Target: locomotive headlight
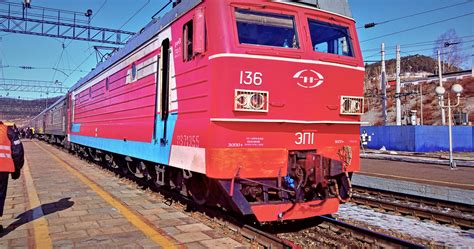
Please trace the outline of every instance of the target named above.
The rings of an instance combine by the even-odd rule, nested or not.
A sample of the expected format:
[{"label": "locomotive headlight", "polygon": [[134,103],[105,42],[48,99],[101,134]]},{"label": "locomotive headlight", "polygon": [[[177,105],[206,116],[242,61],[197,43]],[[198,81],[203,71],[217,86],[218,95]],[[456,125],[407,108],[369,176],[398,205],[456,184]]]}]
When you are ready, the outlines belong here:
[{"label": "locomotive headlight", "polygon": [[254,110],[261,110],[265,104],[265,96],[261,93],[256,93],[252,95],[250,100],[251,106]]},{"label": "locomotive headlight", "polygon": [[235,90],[234,101],[234,111],[239,111],[262,112],[268,112],[268,92],[264,91],[257,91],[239,90]]},{"label": "locomotive headlight", "polygon": [[364,102],[364,98],[362,97],[348,96],[341,96],[340,107],[340,114],[343,115],[362,115],[363,113],[364,105],[363,107]]}]

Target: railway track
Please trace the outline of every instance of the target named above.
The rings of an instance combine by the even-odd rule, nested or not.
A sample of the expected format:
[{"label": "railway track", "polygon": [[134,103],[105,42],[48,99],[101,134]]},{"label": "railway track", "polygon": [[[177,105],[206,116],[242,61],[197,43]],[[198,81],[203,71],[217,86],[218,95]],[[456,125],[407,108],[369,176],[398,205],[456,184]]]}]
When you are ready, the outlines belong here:
[{"label": "railway track", "polygon": [[458,226],[464,229],[474,229],[474,208],[471,206],[424,197],[410,195],[358,186],[353,186],[353,193],[351,201],[356,204],[368,206],[372,208],[376,208],[401,214],[413,216],[422,219],[426,219],[445,224],[449,224]]},{"label": "railway track", "polygon": [[[152,186],[150,187],[145,181],[129,176],[92,161],[86,160],[90,165],[98,165],[100,170],[114,177],[121,176],[121,180],[128,184],[134,184],[140,188],[145,189],[146,193],[152,195],[156,198],[162,200],[169,205],[187,212],[191,212],[191,216],[212,227],[218,227],[222,229],[226,229],[237,237],[241,237],[251,244],[253,248],[301,248],[312,247],[307,241],[313,241],[315,246],[333,246],[370,247],[409,248],[423,248],[420,245],[367,229],[363,227],[360,227],[328,217],[317,217],[306,220],[280,223],[276,223],[260,225],[254,222],[243,219],[233,214],[220,209],[196,204],[192,199],[175,190],[167,189],[156,189]],[[313,233],[307,231],[317,231],[317,236],[311,236]],[[70,165],[65,159],[63,162]]]},{"label": "railway track", "polygon": [[324,217],[318,217],[328,223],[332,224],[334,226],[338,229],[341,229],[346,232],[351,233],[353,238],[372,246],[387,248],[423,248],[423,246],[398,238],[388,235],[370,230],[366,228],[347,223],[330,217],[322,216]]},{"label": "railway track", "polygon": [[296,244],[306,248],[334,247],[365,248],[424,248],[424,246],[402,239],[398,238],[382,233],[370,230],[364,227],[355,225],[342,221],[336,219],[329,216],[322,216],[309,219],[304,221],[288,222],[280,227],[276,227],[269,228],[280,237],[292,241]]}]

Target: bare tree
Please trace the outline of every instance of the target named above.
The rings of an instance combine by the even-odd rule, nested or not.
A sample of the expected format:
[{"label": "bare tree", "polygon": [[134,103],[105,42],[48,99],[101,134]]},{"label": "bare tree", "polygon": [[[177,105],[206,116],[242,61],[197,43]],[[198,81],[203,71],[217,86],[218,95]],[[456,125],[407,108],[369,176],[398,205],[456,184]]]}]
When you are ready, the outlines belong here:
[{"label": "bare tree", "polygon": [[447,72],[451,72],[457,70],[461,67],[468,57],[462,50],[463,42],[462,38],[459,37],[454,29],[450,29],[445,32],[439,36],[435,43],[435,47],[433,49],[433,57],[437,59],[437,50],[441,50],[441,58],[443,62],[443,71]]}]

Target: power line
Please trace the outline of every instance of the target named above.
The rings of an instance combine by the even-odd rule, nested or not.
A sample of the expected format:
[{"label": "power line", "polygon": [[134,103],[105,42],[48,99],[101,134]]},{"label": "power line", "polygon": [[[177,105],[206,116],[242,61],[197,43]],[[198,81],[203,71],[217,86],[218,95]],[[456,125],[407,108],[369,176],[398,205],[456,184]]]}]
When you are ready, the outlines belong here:
[{"label": "power line", "polygon": [[474,14],[474,12],[471,12],[466,14],[458,16],[457,16],[442,20],[426,24],[410,28],[394,32],[379,36],[368,39],[360,42],[361,43],[369,41],[374,40],[388,36],[389,36],[405,32],[421,28],[444,22],[451,20],[460,18]]},{"label": "power line", "polygon": [[[402,46],[401,44],[401,47],[405,49],[406,48],[419,47],[430,46],[434,44],[426,44],[426,45],[408,46]],[[364,57],[365,59],[370,58],[376,56],[380,54],[380,51],[376,52],[376,53],[369,56],[366,56]],[[458,43],[461,44],[466,44],[474,42],[474,40],[467,40],[469,41],[465,41]],[[427,49],[431,50],[435,48],[434,47],[430,47],[432,48],[418,50],[418,51],[429,50]],[[388,54],[395,54],[392,52],[385,53]],[[387,48],[392,48],[390,47],[386,47],[386,51],[388,50]]]},{"label": "power line", "polygon": [[[407,47],[411,47],[422,46],[422,44],[429,45],[436,43],[438,41],[442,41],[440,42],[446,41],[450,41],[453,39],[451,38],[448,38],[444,39],[434,40],[419,42],[402,44],[398,44],[401,46],[406,48]],[[373,47],[375,48],[371,48],[363,50],[362,50],[363,52],[378,51],[380,50],[380,47]],[[456,37],[460,39],[466,38],[469,38],[474,37],[474,35],[468,35],[466,36]],[[384,48],[396,48],[396,45],[392,45],[391,46],[387,46]],[[468,41],[464,41],[462,42],[466,42]]]},{"label": "power line", "polygon": [[428,13],[446,9],[447,8],[449,8],[457,6],[462,5],[473,2],[473,0],[470,0],[456,4],[452,5],[450,5],[438,8],[425,11],[408,15],[396,18],[390,19],[383,21],[375,23],[370,23],[363,26],[357,27],[357,29],[364,28],[364,27],[369,28],[368,26],[372,27],[376,25],[384,24],[395,21],[411,17]]},{"label": "power line", "polygon": [[107,2],[107,0],[104,0],[104,1],[97,11],[96,12],[90,19],[90,21],[92,21],[102,9]]},{"label": "power line", "polygon": [[70,75],[65,78],[63,82],[67,82],[66,81],[72,74],[78,70],[80,66],[81,66],[93,55],[95,51],[91,52],[77,67],[69,74]]},{"label": "power line", "polygon": [[140,8],[121,26],[118,28],[121,29],[123,27],[130,21],[139,13],[150,3],[150,0],[147,0],[144,5]]},{"label": "power line", "polygon": [[[1,65],[0,67],[3,68],[16,68],[28,70],[54,70],[69,71],[73,71],[73,69],[62,68],[50,67],[41,67],[29,66],[21,65],[23,66],[17,65]],[[82,70],[76,70],[76,72],[86,72],[88,71]]]},{"label": "power line", "polygon": [[[405,51],[401,51],[401,53],[405,54],[408,56],[419,54],[421,52],[427,51],[431,51],[434,49],[432,48],[428,48],[426,49],[411,50]],[[459,51],[463,51],[467,50],[472,49],[472,46],[467,46],[469,47],[463,47],[457,50]],[[385,52],[385,55],[394,55],[397,53],[393,52]],[[379,52],[375,54],[367,57],[365,59],[376,56],[380,54],[380,52]],[[448,52],[444,52],[440,54],[448,54]]]}]

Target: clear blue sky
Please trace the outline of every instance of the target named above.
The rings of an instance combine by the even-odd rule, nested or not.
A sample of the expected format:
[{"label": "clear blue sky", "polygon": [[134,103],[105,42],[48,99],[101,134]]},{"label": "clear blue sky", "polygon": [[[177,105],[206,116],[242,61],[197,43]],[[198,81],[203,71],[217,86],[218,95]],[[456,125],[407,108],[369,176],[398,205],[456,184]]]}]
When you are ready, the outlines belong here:
[{"label": "clear blue sky", "polygon": [[[95,45],[102,45],[80,41],[72,41],[36,36],[6,33],[0,33],[0,58],[3,66],[0,77],[22,79],[31,79],[51,81],[57,80],[63,82],[67,86],[71,86],[95,66],[96,62],[95,53],[91,47]],[[385,42],[387,49],[387,58],[394,57],[395,48],[389,48],[397,44],[402,44],[402,56],[409,54],[421,54],[432,55],[433,44],[404,48],[404,44],[433,41],[440,35],[449,29],[454,28],[459,36],[464,37],[463,51],[470,55],[469,61],[466,65],[471,66],[474,52],[474,15],[471,15],[425,27],[369,41],[364,41],[372,38],[430,23],[474,12],[474,0],[469,3],[380,25],[370,29],[357,29],[364,56],[368,60],[374,60],[379,59],[378,50],[381,42]],[[132,31],[137,31],[149,22],[152,15],[165,4],[168,0],[82,0],[78,1],[50,0],[32,0],[32,5],[83,12],[88,9],[93,9],[95,15],[92,20],[92,25],[111,28],[119,28],[141,8],[146,6],[128,22],[122,29]],[[380,22],[404,16],[468,1],[464,0],[399,0],[395,1],[383,0],[349,0],[357,26],[372,22]],[[62,69],[68,75],[49,69],[38,69],[28,70],[12,67],[4,67],[8,66],[27,66],[49,68],[53,67]],[[25,98],[40,97],[40,94],[32,94],[12,92],[8,96]],[[77,72],[71,72],[83,62]],[[68,46],[63,52],[62,43]],[[5,92],[0,90],[0,95],[5,96]],[[20,0],[9,0],[20,4]]]}]

